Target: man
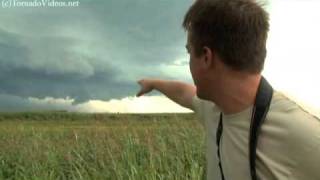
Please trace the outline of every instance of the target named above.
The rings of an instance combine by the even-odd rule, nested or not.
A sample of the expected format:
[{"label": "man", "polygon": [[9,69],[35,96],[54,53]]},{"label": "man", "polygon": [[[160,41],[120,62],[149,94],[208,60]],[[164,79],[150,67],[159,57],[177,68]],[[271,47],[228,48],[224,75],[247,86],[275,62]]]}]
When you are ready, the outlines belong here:
[{"label": "man", "polygon": [[[255,2],[251,0],[198,0],[190,8],[186,14],[183,24],[188,33],[188,39],[186,47],[190,55],[190,69],[195,86],[181,82],[156,79],[143,79],[139,81],[141,89],[137,96],[141,96],[155,89],[161,92],[169,98],[179,104],[195,111],[204,126],[207,136],[207,180],[215,179],[238,180],[251,180],[249,160],[249,136],[252,112],[261,77],[261,73],[266,55],[266,43],[269,26],[267,12]],[[317,167],[320,163],[320,120],[302,110],[299,106],[278,92],[274,92],[269,109],[259,135],[256,158],[256,172],[259,180],[320,180],[320,172]],[[222,117],[223,131],[221,135],[219,150],[220,159],[217,154],[216,133],[222,111]],[[221,161],[221,169],[218,165]]]}]

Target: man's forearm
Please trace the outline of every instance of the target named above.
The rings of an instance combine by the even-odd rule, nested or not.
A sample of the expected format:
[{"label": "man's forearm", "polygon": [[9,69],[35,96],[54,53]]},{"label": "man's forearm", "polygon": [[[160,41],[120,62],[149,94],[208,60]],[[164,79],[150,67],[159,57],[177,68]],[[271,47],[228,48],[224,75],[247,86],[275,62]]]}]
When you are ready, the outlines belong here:
[{"label": "man's forearm", "polygon": [[193,109],[192,104],[192,99],[196,94],[196,87],[193,85],[177,81],[173,81],[165,80],[154,79],[152,83],[154,89],[155,89],[159,91],[165,95],[170,99],[184,107],[191,109]]}]

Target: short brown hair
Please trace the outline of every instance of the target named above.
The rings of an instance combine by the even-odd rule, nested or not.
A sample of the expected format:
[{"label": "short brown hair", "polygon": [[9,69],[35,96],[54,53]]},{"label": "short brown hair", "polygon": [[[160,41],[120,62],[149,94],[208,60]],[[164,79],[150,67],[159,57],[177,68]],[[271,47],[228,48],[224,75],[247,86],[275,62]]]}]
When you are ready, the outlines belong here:
[{"label": "short brown hair", "polygon": [[190,8],[186,14],[183,22],[183,26],[191,35],[190,40],[194,48],[196,56],[202,55],[203,47],[206,46],[215,51],[224,63],[235,70],[253,73],[260,73],[263,68],[266,55],[266,43],[269,26],[269,15],[258,3],[253,0],[197,0]]}]

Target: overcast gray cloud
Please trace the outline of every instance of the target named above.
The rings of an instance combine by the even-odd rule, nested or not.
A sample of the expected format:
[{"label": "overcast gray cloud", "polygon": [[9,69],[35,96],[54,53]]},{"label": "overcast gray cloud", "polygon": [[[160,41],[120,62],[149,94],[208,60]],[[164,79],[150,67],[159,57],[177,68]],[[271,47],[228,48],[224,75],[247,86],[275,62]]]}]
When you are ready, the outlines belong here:
[{"label": "overcast gray cloud", "polygon": [[[110,0],[91,2],[80,1],[80,6],[71,8],[37,8],[19,7],[5,8],[1,7],[0,12],[0,89],[1,109],[8,107],[23,107],[27,97],[43,98],[47,97],[62,98],[69,97],[78,102],[83,102],[91,99],[108,100],[112,98],[120,98],[135,94],[137,87],[135,80],[146,76],[168,78],[177,78],[190,81],[187,65],[182,61],[187,61],[187,56],[184,48],[185,36],[181,23],[184,13],[193,1],[179,0],[174,1],[168,0],[155,1],[147,0]],[[176,66],[180,71],[185,70],[185,74],[178,74],[173,71],[172,66]]]}]

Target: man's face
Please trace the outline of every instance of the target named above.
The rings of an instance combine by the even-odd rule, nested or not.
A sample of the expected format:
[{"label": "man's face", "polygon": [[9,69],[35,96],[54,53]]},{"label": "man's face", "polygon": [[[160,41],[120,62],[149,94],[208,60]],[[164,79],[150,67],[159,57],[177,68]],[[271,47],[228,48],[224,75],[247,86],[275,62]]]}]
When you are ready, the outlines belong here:
[{"label": "man's face", "polygon": [[191,44],[188,43],[186,46],[187,52],[188,50],[189,58],[190,58],[189,61],[189,66],[192,77],[195,84],[195,85],[199,84],[196,82],[198,82],[199,66],[197,63],[198,61],[196,55],[195,57],[194,49]]},{"label": "man's face", "polygon": [[203,57],[202,55],[198,56],[196,56],[194,48],[191,43],[190,39],[190,33],[188,33],[188,38],[186,48],[188,52],[190,57],[189,64],[190,71],[195,85],[197,88],[197,93],[198,97],[203,98],[204,94],[205,85],[204,80],[204,76],[203,76],[205,72],[203,70],[201,63]]}]

